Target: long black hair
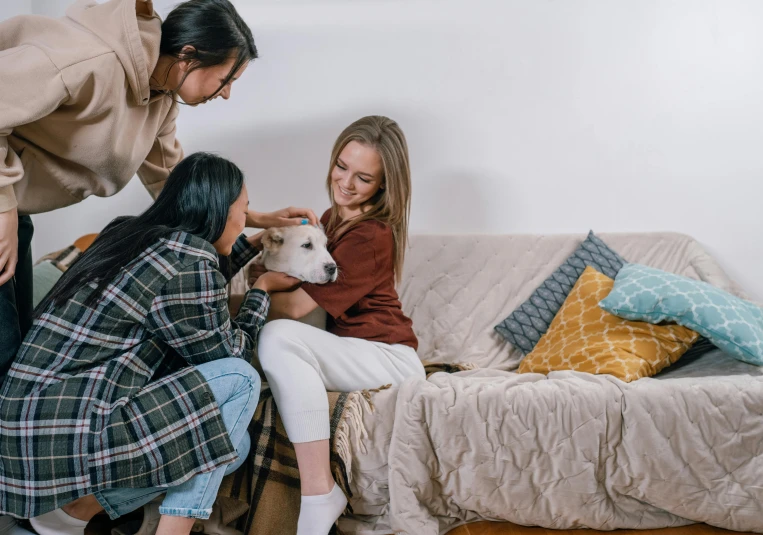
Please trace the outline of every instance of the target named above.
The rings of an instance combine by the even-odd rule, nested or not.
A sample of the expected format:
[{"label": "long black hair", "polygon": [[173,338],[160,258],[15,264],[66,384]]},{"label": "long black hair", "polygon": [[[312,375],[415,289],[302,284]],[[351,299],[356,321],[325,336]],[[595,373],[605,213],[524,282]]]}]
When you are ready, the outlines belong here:
[{"label": "long black hair", "polygon": [[60,306],[90,281],[98,285],[87,297],[85,304],[93,304],[119,272],[151,245],[177,231],[183,231],[197,236],[211,243],[219,239],[225,228],[230,207],[240,195],[244,182],[244,174],[235,164],[219,156],[203,152],[197,152],[187,157],[178,164],[170,174],[158,198],[148,209],[138,216],[116,218],[99,235],[89,248],[70,267],[36,308],[34,315],[44,312],[50,303]]},{"label": "long black hair", "polygon": [[[215,94],[219,93],[224,88],[243,65],[257,58],[258,54],[251,31],[229,0],[189,0],[178,5],[170,12],[162,24],[161,33],[160,54],[174,57],[178,60],[189,60],[193,65],[186,75],[196,69],[220,65],[235,57],[233,66]],[[182,50],[187,46],[193,47],[194,51]]]}]

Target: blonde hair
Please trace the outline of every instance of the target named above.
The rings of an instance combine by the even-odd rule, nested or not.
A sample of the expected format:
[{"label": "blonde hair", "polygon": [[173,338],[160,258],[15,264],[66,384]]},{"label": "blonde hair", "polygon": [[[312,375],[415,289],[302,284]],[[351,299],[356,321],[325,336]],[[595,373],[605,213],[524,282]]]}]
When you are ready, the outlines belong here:
[{"label": "blonde hair", "polygon": [[[332,230],[332,241],[337,239],[355,225],[365,220],[375,220],[385,223],[391,227],[394,243],[394,266],[395,280],[400,283],[405,253],[408,241],[408,226],[411,197],[411,183],[408,150],[405,136],[396,122],[384,116],[368,116],[355,121],[342,132],[336,141],[332,151],[330,165],[326,184],[331,201],[330,217],[327,227]],[[347,144],[352,140],[375,149],[379,155],[382,162],[383,174],[380,190],[367,203],[368,208],[360,216],[342,222],[333,194],[331,174],[340,154]]]}]

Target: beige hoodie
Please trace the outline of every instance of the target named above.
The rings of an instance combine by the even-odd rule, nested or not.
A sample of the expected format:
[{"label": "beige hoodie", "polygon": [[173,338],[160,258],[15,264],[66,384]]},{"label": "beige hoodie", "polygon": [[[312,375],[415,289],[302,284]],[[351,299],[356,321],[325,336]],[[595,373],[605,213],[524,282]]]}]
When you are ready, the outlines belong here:
[{"label": "beige hoodie", "polygon": [[[20,214],[41,213],[74,204],[91,195],[110,196],[123,189],[136,172],[154,198],[160,191],[170,171],[182,158],[182,150],[174,135],[178,106],[166,95],[150,95],[149,79],[159,57],[161,23],[149,0],[110,0],[102,5],[90,0],[80,0],[60,19],[32,16],[20,16],[0,23],[0,213],[17,206]],[[138,3],[147,12],[150,16],[136,15]]]}]

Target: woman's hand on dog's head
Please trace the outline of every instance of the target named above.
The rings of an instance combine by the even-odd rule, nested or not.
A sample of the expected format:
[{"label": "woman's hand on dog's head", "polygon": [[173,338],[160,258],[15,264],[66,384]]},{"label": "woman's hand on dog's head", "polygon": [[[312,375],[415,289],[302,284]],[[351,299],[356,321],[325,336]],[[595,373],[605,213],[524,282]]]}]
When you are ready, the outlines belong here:
[{"label": "woman's hand on dog's head", "polygon": [[256,288],[265,291],[266,293],[281,292],[289,292],[295,290],[301,286],[302,282],[301,280],[285,274],[281,272],[267,271],[258,276],[252,286],[252,288]]},{"label": "woman's hand on dog's head", "polygon": [[286,227],[284,226],[303,225],[310,224],[316,226],[319,224],[319,219],[311,209],[293,207],[289,207],[270,213],[262,213],[250,211],[249,220],[255,228]]}]

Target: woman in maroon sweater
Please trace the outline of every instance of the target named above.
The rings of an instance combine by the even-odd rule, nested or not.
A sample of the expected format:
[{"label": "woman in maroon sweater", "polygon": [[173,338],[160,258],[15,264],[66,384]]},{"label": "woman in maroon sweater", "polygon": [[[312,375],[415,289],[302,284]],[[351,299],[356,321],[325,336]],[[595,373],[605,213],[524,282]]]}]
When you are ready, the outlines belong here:
[{"label": "woman in maroon sweater", "polygon": [[[297,535],[326,535],[346,506],[346,498],[333,480],[329,462],[329,438],[330,432],[327,390],[347,392],[390,384],[397,385],[410,376],[425,377],[424,369],[416,353],[417,343],[411,321],[402,311],[395,285],[400,279],[406,245],[411,191],[409,161],[405,138],[397,123],[385,117],[371,116],[360,119],[346,128],[335,143],[327,184],[332,207],[321,217],[329,239],[329,249],[339,268],[339,276],[335,283],[320,286],[307,284],[292,292],[272,296],[271,318],[280,318],[265,325],[260,336],[258,354],[288,435],[295,447],[300,473],[302,499]],[[327,311],[327,331],[321,330],[292,320],[304,316],[318,307]]]}]

